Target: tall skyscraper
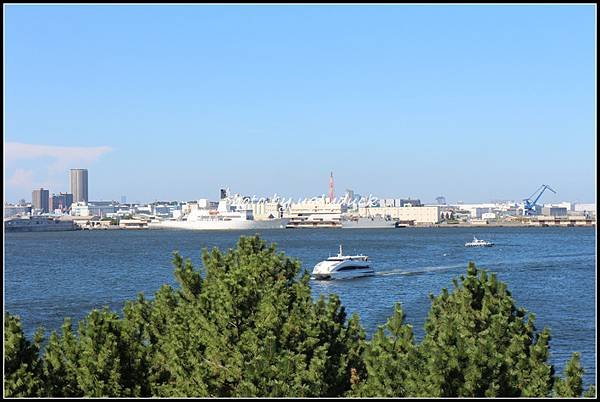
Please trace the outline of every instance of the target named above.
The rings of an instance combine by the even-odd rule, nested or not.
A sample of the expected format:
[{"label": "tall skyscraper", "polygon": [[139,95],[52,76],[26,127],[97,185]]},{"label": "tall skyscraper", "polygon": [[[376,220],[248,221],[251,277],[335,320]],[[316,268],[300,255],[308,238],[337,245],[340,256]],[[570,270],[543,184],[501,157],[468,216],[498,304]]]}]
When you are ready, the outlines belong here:
[{"label": "tall skyscraper", "polygon": [[39,209],[43,211],[41,212],[48,213],[49,211],[49,190],[44,190],[42,187],[38,190],[33,190],[32,195],[32,205],[34,209]]},{"label": "tall skyscraper", "polygon": [[71,179],[71,193],[73,196],[73,202],[88,202],[88,173],[87,169],[70,169]]},{"label": "tall skyscraper", "polygon": [[329,202],[332,203],[335,197],[334,194],[334,183],[333,174],[332,171],[330,175],[329,186]]}]

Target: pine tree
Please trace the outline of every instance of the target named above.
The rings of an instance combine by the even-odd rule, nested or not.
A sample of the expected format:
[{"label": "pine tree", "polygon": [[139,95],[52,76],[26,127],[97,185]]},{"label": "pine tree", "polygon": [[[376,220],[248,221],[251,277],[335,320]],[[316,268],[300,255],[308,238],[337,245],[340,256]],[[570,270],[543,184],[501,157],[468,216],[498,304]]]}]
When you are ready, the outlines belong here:
[{"label": "pine tree", "polygon": [[478,272],[474,263],[469,263],[466,278],[461,276],[461,284],[454,280],[455,290],[450,294],[445,288],[440,296],[432,299],[432,306],[425,325],[426,334],[419,348],[426,362],[423,389],[431,396],[507,397],[522,396],[548,396],[553,384],[553,367],[547,363],[550,334],[546,328],[539,334],[535,333],[534,316],[521,308],[517,309],[505,284],[497,280],[494,274],[490,276],[484,271]]},{"label": "pine tree", "polygon": [[393,314],[384,326],[380,326],[367,346],[364,357],[367,376],[364,382],[358,382],[353,388],[352,395],[364,397],[399,397],[410,396],[418,394],[417,384],[419,372],[420,359],[413,337],[412,326],[404,324],[404,314],[400,304],[396,304]]},{"label": "pine tree", "polygon": [[583,395],[583,397],[588,398],[595,398],[597,397],[596,392],[596,387],[593,385],[591,385],[588,389]]},{"label": "pine tree", "polygon": [[77,339],[73,333],[72,328],[71,320],[66,318],[62,326],[62,336],[59,337],[55,331],[52,332],[45,349],[44,360],[44,372],[46,380],[45,387],[45,393],[49,396],[74,397],[80,397],[84,395],[83,390],[79,387],[78,380],[78,369],[79,356]]},{"label": "pine tree", "polygon": [[[555,382],[554,394],[560,396],[582,396],[582,370],[577,353],[565,368],[565,379],[554,378],[554,367],[548,363],[550,332],[546,328],[537,334],[534,324],[535,316],[524,309],[516,307],[506,285],[484,271],[478,271],[472,262],[467,269],[467,276],[453,281],[455,289],[451,292],[444,288],[438,297],[431,296],[432,304],[425,326],[425,336],[420,344],[414,344],[411,326],[403,323],[404,316],[400,307],[396,306],[394,313],[385,326],[380,327],[366,347],[364,357],[367,375],[355,379],[352,390],[354,396],[410,397],[512,397],[529,396],[546,397],[551,396]],[[596,389],[592,386],[585,395],[593,395]]]},{"label": "pine tree", "polygon": [[4,395],[8,397],[43,396],[43,387],[44,381],[41,362],[38,354],[43,340],[43,329],[38,329],[35,334],[33,343],[27,340],[23,332],[19,317],[5,313],[4,332]]},{"label": "pine tree", "polygon": [[312,299],[308,274],[300,275],[300,264],[276,253],[273,245],[269,247],[257,237],[241,238],[236,248],[223,253],[216,249],[203,252],[204,276],[176,252],[173,259],[179,290],[164,285],[152,301],[139,300],[128,307],[126,318],[135,329],[137,344],[146,345],[137,354],[147,367],[150,393],[159,396],[337,396],[350,389],[351,374],[361,371],[364,332],[356,315],[346,322],[346,315],[338,297],[332,295],[327,303],[322,299],[315,303]]},{"label": "pine tree", "polygon": [[554,390],[555,396],[560,397],[578,397],[582,395],[583,389],[583,383],[582,379],[584,370],[581,366],[579,353],[573,353],[572,357],[566,365],[564,369],[564,378],[557,378]]}]

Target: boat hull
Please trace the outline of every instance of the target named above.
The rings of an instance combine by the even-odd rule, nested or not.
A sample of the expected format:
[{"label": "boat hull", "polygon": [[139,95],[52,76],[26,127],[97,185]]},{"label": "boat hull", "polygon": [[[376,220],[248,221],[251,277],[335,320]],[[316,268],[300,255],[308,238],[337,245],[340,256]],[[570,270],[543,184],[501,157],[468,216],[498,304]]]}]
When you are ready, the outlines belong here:
[{"label": "boat hull", "polygon": [[166,221],[153,223],[149,223],[148,228],[151,229],[173,229],[196,230],[245,230],[268,229],[278,229],[285,228],[288,219],[273,219],[271,220],[233,220],[227,221],[223,220],[207,221]]},{"label": "boat hull", "polygon": [[40,217],[41,218],[23,219],[18,218],[14,219],[4,219],[4,228],[5,232],[38,232],[71,231],[77,230],[72,220],[65,221]]},{"label": "boat hull", "polygon": [[298,228],[298,229],[333,228],[341,228],[343,227],[340,222],[332,221],[289,221],[285,227],[289,229],[293,229]]},{"label": "boat hull", "polygon": [[379,219],[361,218],[357,219],[359,220],[352,220],[350,219],[346,220],[342,220],[342,228],[347,229],[354,229],[352,228],[361,229],[366,229],[373,228],[371,229],[388,228],[395,228],[396,221],[392,220]]},{"label": "boat hull", "polygon": [[366,268],[364,269],[358,269],[350,271],[343,271],[327,273],[313,273],[312,276],[317,280],[326,280],[345,279],[349,279],[362,277],[373,276],[375,273],[372,268]]}]

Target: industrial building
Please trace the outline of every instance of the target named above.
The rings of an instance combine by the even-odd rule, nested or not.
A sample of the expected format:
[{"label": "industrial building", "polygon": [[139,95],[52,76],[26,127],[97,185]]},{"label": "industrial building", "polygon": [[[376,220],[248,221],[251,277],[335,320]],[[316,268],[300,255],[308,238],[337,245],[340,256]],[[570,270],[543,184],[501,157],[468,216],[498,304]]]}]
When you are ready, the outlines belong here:
[{"label": "industrial building", "polygon": [[417,224],[435,224],[440,222],[441,206],[405,206],[403,207],[359,207],[359,214],[361,217],[378,216],[390,216],[391,219],[403,221],[413,221]]},{"label": "industrial building", "polygon": [[558,207],[554,206],[548,207],[544,206],[542,209],[542,215],[556,217],[567,216],[567,208],[563,207]]}]

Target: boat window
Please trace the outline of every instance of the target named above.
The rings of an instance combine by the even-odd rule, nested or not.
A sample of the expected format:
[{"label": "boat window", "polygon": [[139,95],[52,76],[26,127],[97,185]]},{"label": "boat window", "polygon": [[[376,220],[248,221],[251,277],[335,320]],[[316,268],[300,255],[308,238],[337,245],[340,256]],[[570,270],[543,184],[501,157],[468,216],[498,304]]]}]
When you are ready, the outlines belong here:
[{"label": "boat window", "polygon": [[343,271],[356,270],[367,269],[370,267],[366,266],[361,267],[359,266],[345,266],[347,267],[342,267],[336,270],[339,271]]}]

